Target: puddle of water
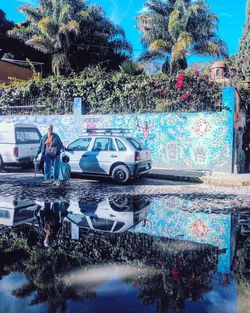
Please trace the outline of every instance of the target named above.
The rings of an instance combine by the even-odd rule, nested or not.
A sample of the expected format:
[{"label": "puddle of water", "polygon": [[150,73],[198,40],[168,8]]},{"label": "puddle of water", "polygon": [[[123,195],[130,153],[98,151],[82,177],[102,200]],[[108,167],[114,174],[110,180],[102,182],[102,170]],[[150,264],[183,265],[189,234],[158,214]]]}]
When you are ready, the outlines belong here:
[{"label": "puddle of water", "polygon": [[238,212],[232,209],[222,210],[201,210],[194,209],[192,202],[175,197],[160,197],[156,198],[115,196],[99,199],[81,199],[69,202],[62,199],[53,202],[7,197],[0,198],[0,312],[75,312],[79,311],[108,313],[113,312],[154,312],[169,313],[178,312],[193,313],[197,312],[222,313],[246,313],[249,306],[250,284],[249,274],[250,262],[250,240],[249,236],[250,211]]}]

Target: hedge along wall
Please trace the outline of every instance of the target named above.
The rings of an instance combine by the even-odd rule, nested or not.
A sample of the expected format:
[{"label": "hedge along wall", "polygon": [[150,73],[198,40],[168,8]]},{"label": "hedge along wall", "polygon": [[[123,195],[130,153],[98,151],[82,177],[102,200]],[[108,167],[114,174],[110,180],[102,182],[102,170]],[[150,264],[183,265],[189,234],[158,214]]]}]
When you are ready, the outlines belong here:
[{"label": "hedge along wall", "polygon": [[232,172],[233,156],[233,139],[234,133],[233,126],[234,120],[235,92],[233,87],[224,87],[222,96],[223,112],[208,112],[171,114],[167,113],[161,114],[126,114],[104,115],[52,115],[40,116],[36,115],[26,116],[17,115],[5,116],[0,116],[0,122],[7,121],[12,121],[36,124],[44,134],[48,125],[53,123],[55,132],[59,134],[64,143],[67,144],[84,133],[86,128],[127,128],[131,129],[131,135],[141,140],[150,148],[152,155],[154,168],[175,169],[195,169],[208,170],[222,172]]}]

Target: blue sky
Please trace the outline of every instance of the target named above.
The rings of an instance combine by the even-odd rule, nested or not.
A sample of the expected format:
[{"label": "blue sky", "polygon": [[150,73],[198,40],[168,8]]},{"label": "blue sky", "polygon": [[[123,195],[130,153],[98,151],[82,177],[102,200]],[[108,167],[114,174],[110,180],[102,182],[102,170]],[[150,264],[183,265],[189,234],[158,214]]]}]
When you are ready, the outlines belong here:
[{"label": "blue sky", "polygon": [[[207,0],[207,2],[210,6],[212,12],[216,13],[219,18],[219,36],[227,43],[230,55],[236,53],[242,32],[242,28],[245,20],[245,14],[246,0]],[[133,45],[134,51],[134,59],[142,53],[142,47],[140,43],[140,33],[135,29],[136,23],[134,17],[140,13],[146,0],[89,0],[88,3],[95,3],[102,6],[108,16],[113,22],[122,26],[126,33],[128,41]],[[17,7],[24,4],[29,4],[36,3],[36,0],[0,0],[0,8],[6,12],[8,19],[14,20],[16,22],[24,21],[24,17],[17,11]],[[195,61],[206,60],[203,58],[193,57],[189,59],[189,64]]]}]

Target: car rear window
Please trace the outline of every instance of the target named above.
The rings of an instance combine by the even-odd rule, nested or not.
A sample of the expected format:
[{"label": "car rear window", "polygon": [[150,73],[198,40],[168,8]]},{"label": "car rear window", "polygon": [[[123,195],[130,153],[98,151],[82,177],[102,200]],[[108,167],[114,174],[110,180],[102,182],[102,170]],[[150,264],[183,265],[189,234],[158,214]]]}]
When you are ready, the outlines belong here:
[{"label": "car rear window", "polygon": [[118,148],[119,151],[126,151],[127,150],[125,145],[118,139],[116,139],[116,141]]},{"label": "car rear window", "polygon": [[133,138],[126,138],[133,146],[135,149],[139,150],[143,150],[145,149],[144,145],[140,142],[136,140]]},{"label": "car rear window", "polygon": [[25,128],[21,127],[23,128],[17,128],[15,129],[16,135],[16,143],[19,144],[24,144],[39,143],[40,141],[41,135],[37,128]]},{"label": "car rear window", "polygon": [[114,233],[115,231],[119,231],[125,224],[126,223],[120,222],[118,221],[114,229],[113,228]]}]

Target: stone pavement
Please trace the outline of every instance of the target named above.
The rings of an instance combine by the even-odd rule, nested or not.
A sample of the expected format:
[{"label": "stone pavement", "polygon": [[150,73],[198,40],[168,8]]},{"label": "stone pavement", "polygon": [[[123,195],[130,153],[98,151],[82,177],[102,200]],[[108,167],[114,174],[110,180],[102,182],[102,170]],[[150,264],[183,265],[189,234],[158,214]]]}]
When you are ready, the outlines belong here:
[{"label": "stone pavement", "polygon": [[235,209],[250,210],[250,199],[249,194],[250,190],[250,186],[236,186],[232,187],[218,186],[214,186],[203,183],[186,182],[180,181],[161,180],[149,178],[143,178],[126,185],[118,185],[106,179],[100,180],[90,180],[81,178],[76,176],[70,180],[70,184],[61,188],[51,186],[47,186],[42,185],[43,176],[39,174],[35,179],[33,172],[6,172],[0,173],[0,197],[11,195],[17,197],[25,197],[40,200],[46,199],[50,200],[62,198],[75,200],[83,198],[88,199],[102,199],[120,195],[149,197],[153,200],[155,198],[162,197],[172,199],[178,198],[183,203],[187,201],[191,202],[191,205],[194,210],[218,210]]},{"label": "stone pavement", "polygon": [[203,170],[205,171],[199,170],[176,170],[156,169],[152,169],[151,172],[146,175],[147,178],[162,179],[177,181],[181,181],[197,183],[205,183],[210,185],[221,186],[237,187],[242,186],[250,186],[250,174],[240,174],[218,173],[213,173],[209,171]]}]

